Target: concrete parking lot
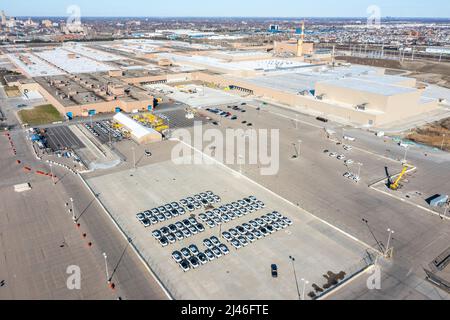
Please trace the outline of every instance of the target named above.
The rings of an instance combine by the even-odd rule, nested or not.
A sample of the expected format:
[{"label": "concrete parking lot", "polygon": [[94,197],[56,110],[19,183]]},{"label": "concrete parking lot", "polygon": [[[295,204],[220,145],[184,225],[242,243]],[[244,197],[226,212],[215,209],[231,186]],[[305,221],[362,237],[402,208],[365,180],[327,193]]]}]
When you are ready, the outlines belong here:
[{"label": "concrete parking lot", "polygon": [[[321,286],[326,282],[323,274],[346,272],[359,265],[366,254],[367,247],[294,205],[289,203],[262,187],[244,178],[239,177],[219,165],[197,166],[176,165],[169,160],[141,167],[136,170],[122,170],[89,178],[88,182],[94,190],[100,194],[100,199],[132,238],[154,269],[177,299],[297,299],[297,292],[294,275],[289,255],[295,256],[296,260],[295,265],[299,279],[304,278],[311,282],[305,289],[309,292],[313,283]],[[151,231],[158,227],[163,227],[165,223],[146,229],[137,221],[135,215],[139,212],[201,192],[211,190],[222,197],[222,203],[229,203],[250,195],[254,195],[266,203],[267,208],[222,226],[223,231],[275,210],[292,219],[294,223],[291,227],[260,240],[239,251],[232,250],[232,254],[185,274],[171,258],[171,253],[193,243],[202,248],[202,240],[213,235],[219,236],[220,228],[209,229],[204,233],[165,248],[161,247],[151,236]],[[278,279],[271,279],[270,266],[273,262],[278,265],[280,275]]]},{"label": "concrete parking lot", "polygon": [[[324,149],[334,150],[339,147],[327,139],[323,129],[324,125],[313,117],[295,113],[291,110],[269,105],[263,106],[261,111],[256,110],[262,103],[250,103],[251,107],[245,114],[246,120],[252,122],[256,128],[280,128],[280,171],[276,178],[260,176],[257,166],[244,166],[243,173],[293,202],[299,202],[303,208],[375,247],[378,243],[386,245],[388,235],[387,228],[394,229],[396,234],[392,243],[395,251],[394,259],[383,267],[384,278],[388,279],[381,292],[372,292],[362,285],[360,294],[367,298],[380,296],[395,297],[388,292],[395,289],[406,296],[409,291],[432,300],[437,296],[429,293],[436,289],[430,284],[425,282],[425,274],[422,265],[427,264],[446,248],[450,240],[448,221],[442,221],[438,215],[434,215],[409,203],[410,199],[401,196],[403,192],[418,192],[422,194],[418,200],[422,202],[431,195],[438,193],[448,193],[449,174],[444,170],[450,162],[450,154],[415,145],[407,154],[408,162],[417,167],[417,171],[406,177],[404,189],[400,190],[400,198],[393,198],[368,188],[370,184],[386,177],[385,166],[391,174],[400,173],[405,150],[390,139],[380,139],[369,131],[342,126],[332,122],[327,123],[326,127],[335,130],[337,140],[344,133],[355,137],[356,141],[351,143],[353,149],[348,156],[364,164],[361,171],[362,183],[356,184],[341,175],[347,170],[342,163],[323,154]],[[290,160],[294,150],[292,143],[302,139],[300,150],[300,160]],[[233,121],[223,121],[222,127],[235,127]],[[360,282],[365,283],[366,277]]]},{"label": "concrete parking lot", "polygon": [[[225,119],[203,110],[200,115],[213,119],[203,123],[205,129],[212,128],[223,131],[228,128],[235,129],[239,128],[280,129],[280,170],[276,176],[261,176],[259,165],[242,165],[243,174],[347,233],[379,250],[386,246],[388,227],[397,231],[392,243],[400,256],[394,263],[387,263],[384,270],[386,279],[394,286],[393,278],[405,279],[401,289],[404,293],[412,290],[415,295],[434,299],[434,294],[429,294],[434,287],[425,281],[425,276],[421,267],[423,261],[430,262],[443,248],[441,243],[450,236],[444,225],[436,220],[432,215],[402,200],[414,201],[401,194],[414,187],[415,191],[420,190],[422,195],[419,201],[424,201],[425,195],[444,189],[448,181],[445,174],[441,174],[442,165],[449,161],[448,155],[431,150],[416,148],[409,150],[407,157],[409,163],[418,167],[417,171],[407,176],[403,182],[405,187],[397,193],[404,200],[392,198],[367,187],[373,183],[386,178],[387,172],[393,176],[401,171],[405,150],[394,143],[388,138],[378,138],[372,133],[330,122],[325,125],[312,117],[301,115],[286,109],[269,105],[263,106],[259,112],[256,108],[263,105],[250,101],[245,113],[229,110],[239,118],[235,120]],[[141,156],[137,166],[157,166],[170,158],[164,144],[160,144],[136,148],[140,154],[145,149],[151,149],[153,153],[152,157]],[[357,184],[342,175],[347,171],[358,172],[359,168],[358,163],[362,163],[361,170],[361,182]],[[331,158],[324,150],[341,154],[354,161],[354,165],[346,166],[343,161]],[[353,150],[347,151],[336,142],[341,142],[344,134],[356,137],[355,142],[343,141],[352,146]],[[335,130],[336,134],[328,138],[324,128]],[[299,159],[291,159],[295,153],[294,142],[300,155]],[[238,165],[230,163],[229,167],[237,171],[241,169]],[[370,297],[375,295],[370,292],[361,292],[361,296]],[[412,273],[407,274],[402,273],[408,264]],[[128,146],[120,151],[131,156]],[[192,185],[192,181],[182,179],[184,185]],[[417,238],[417,233],[425,229],[429,230]],[[117,169],[111,169],[107,173],[117,174]],[[131,169],[132,165],[124,163],[124,168]],[[228,111],[227,105],[210,107],[219,107]],[[101,177],[102,173],[95,173],[91,176]],[[413,240],[417,251],[410,245]],[[215,126],[212,121],[221,119]],[[405,228],[404,221],[408,221],[408,228]],[[153,181],[159,184],[163,179]],[[252,123],[252,127],[248,127],[246,123]],[[155,174],[161,169],[154,169]],[[179,197],[188,196],[181,193]],[[191,171],[189,166],[185,171]],[[435,234],[439,234],[438,241]],[[180,286],[174,285],[177,290]]]},{"label": "concrete parking lot", "polygon": [[[35,175],[34,170],[47,170],[46,166],[37,162],[33,158],[21,132],[10,132],[17,149],[17,157],[12,154],[8,141],[2,132],[0,139],[0,182],[0,281],[4,280],[4,286],[0,287],[0,299],[115,299],[116,295],[105,285],[103,270],[86,247],[78,231],[71,220],[64,205],[67,200],[59,187],[52,185],[51,178]],[[72,265],[78,265],[81,270],[81,290],[69,290],[66,283],[68,277],[67,268]],[[14,193],[14,184],[31,183],[32,190],[22,193]],[[33,168],[33,172],[25,172],[22,166],[29,166]],[[18,164],[15,159],[21,159],[22,163]]]}]

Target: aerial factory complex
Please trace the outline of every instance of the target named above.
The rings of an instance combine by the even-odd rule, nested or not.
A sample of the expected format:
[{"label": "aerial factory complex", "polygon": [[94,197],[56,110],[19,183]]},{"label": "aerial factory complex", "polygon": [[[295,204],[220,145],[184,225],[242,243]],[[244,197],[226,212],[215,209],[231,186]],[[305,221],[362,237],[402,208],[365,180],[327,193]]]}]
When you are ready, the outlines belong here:
[{"label": "aerial factory complex", "polygon": [[[86,19],[79,23],[67,24],[65,18],[15,18],[2,11],[0,35],[0,275],[0,299],[146,299],[203,300],[450,299],[450,82],[450,21],[388,20],[376,31],[355,19],[246,19],[182,19],[178,21],[124,18]],[[74,265],[82,271],[81,286],[76,290],[67,289],[67,276]],[[369,288],[367,279],[380,270],[381,288]]]}]

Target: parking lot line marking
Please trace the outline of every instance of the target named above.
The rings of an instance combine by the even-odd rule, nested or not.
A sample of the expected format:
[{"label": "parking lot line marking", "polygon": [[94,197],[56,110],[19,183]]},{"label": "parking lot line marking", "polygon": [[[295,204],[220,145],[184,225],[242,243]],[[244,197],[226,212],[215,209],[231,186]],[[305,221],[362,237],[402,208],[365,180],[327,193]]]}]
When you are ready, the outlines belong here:
[{"label": "parking lot line marking", "polygon": [[441,217],[441,219],[445,219],[450,221],[450,217],[445,216],[444,218],[440,213],[439,213],[424,207],[418,204],[416,204],[405,199],[399,197],[395,195],[389,193],[385,191],[375,188],[375,185],[371,185],[370,188],[376,191],[393,198],[397,200],[399,200],[410,205],[423,210],[437,216]]},{"label": "parking lot line marking", "polygon": [[[446,217],[442,217],[440,213],[434,211],[422,206],[418,204],[416,204],[405,199],[379,189],[377,187],[380,183],[384,182],[387,178],[384,178],[370,185],[369,184],[369,188],[395,199],[416,207],[417,208],[421,209],[445,219],[450,220],[450,217],[444,216]],[[407,174],[416,170],[417,170],[417,167],[413,167],[406,171],[406,175]],[[395,178],[399,176],[401,174],[400,173],[391,177],[391,178]]]},{"label": "parking lot line marking", "polygon": [[167,296],[169,300],[174,300],[174,299],[168,290],[153,271],[145,260],[135,246],[133,242],[129,242],[129,238],[121,228],[107,209],[96,195],[92,189],[86,181],[81,174],[78,174],[81,180],[88,190],[97,201],[97,202],[106,214],[116,228],[126,241],[130,243],[131,247],[144,266],[153,278],[163,291],[166,296]]},{"label": "parking lot line marking", "polygon": [[[320,129],[324,129],[325,127],[313,124],[309,122],[302,120],[297,119],[293,119],[286,115],[275,112],[274,111],[266,110],[268,113],[276,115],[280,117],[304,124],[316,128]],[[399,162],[396,160],[377,153],[360,148],[356,146],[351,146],[355,149],[375,156],[388,160],[395,162]],[[292,110],[291,112],[302,114],[301,112],[297,112],[296,110]],[[257,107],[251,104],[247,104],[253,108],[257,108]],[[339,142],[341,141],[329,139],[332,141],[335,142]]]},{"label": "parking lot line marking", "polygon": [[274,196],[296,208],[301,210],[309,215],[314,218],[346,236],[367,248],[371,249],[379,254],[383,254],[378,250],[371,246],[347,232],[318,217],[306,210],[300,207],[269,189],[237,171],[236,171],[217,160],[202,152],[202,151],[195,148],[191,145],[187,143],[176,138],[171,138],[172,141],[177,141],[187,146],[193,150],[201,154],[205,157],[209,159],[230,171],[233,174],[239,177],[243,178],[266,191]]},{"label": "parking lot line marking", "polygon": [[[286,115],[276,112],[268,110],[265,110],[265,112],[284,118],[301,123],[320,129],[324,129],[324,127],[314,124],[304,121],[305,120],[294,119]],[[259,108],[251,104],[247,104],[254,109]],[[292,112],[297,112],[294,110],[292,110]],[[298,113],[302,114],[299,112],[298,112]]]}]

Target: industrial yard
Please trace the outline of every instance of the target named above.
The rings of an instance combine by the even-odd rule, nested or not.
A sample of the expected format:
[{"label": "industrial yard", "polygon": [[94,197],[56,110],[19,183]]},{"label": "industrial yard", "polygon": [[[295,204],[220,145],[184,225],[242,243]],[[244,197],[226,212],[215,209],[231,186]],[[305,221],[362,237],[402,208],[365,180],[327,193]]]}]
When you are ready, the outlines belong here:
[{"label": "industrial yard", "polygon": [[[0,119],[6,129],[0,137],[1,158],[6,164],[0,171],[1,211],[9,213],[0,219],[18,234],[6,233],[10,245],[18,247],[28,262],[14,274],[21,260],[0,241],[0,257],[6,257],[0,268],[0,280],[7,277],[8,291],[0,291],[0,297],[43,298],[221,300],[417,299],[450,299],[448,267],[450,209],[449,148],[450,91],[442,81],[427,81],[424,69],[410,70],[387,56],[393,48],[378,54],[374,45],[371,58],[357,57],[355,48],[327,47],[313,40],[304,21],[293,35],[255,43],[243,38],[184,29],[156,32],[154,36],[71,42],[9,45],[1,47]],[[89,271],[86,287],[77,295],[65,293],[64,265],[79,259]],[[45,270],[45,263],[56,261],[55,274],[32,279],[33,289],[27,292],[26,286],[34,261],[40,262],[37,271]],[[380,267],[383,286],[378,290],[369,290],[365,280]],[[57,240],[71,251],[60,260],[51,244]],[[10,218],[15,207],[23,209],[20,218],[33,223],[32,227]],[[25,234],[32,245],[10,244]],[[37,288],[47,281],[52,283],[41,294]],[[42,245],[50,260],[38,258]],[[37,209],[39,220],[24,217]],[[417,54],[428,65],[424,52]]]}]

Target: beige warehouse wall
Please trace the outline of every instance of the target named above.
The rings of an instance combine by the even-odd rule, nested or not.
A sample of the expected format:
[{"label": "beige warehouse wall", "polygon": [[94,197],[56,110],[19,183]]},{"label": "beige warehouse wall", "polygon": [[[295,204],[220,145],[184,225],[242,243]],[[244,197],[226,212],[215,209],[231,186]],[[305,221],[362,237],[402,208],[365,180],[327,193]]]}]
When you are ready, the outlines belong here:
[{"label": "beige warehouse wall", "polygon": [[419,103],[421,91],[413,92],[389,97],[373,95],[355,95],[359,98],[352,97],[348,99],[345,95],[351,96],[358,93],[351,92],[341,93],[336,91],[336,88],[332,88],[333,94],[352,103],[352,106],[365,100],[356,100],[359,99],[367,99],[374,105],[380,106],[379,113],[372,113],[359,111],[351,107],[344,107],[325,101],[321,101],[311,97],[307,97],[258,86],[254,84],[246,82],[245,79],[236,79],[199,72],[192,75],[195,80],[213,83],[220,86],[236,85],[254,91],[254,95],[269,98],[283,104],[294,107],[299,106],[321,114],[334,116],[355,123],[363,125],[379,125],[389,123],[434,110],[438,107],[437,101],[424,104]]},{"label": "beige warehouse wall", "polygon": [[387,109],[388,97],[380,94],[376,94],[364,91],[361,91],[349,88],[339,87],[332,84],[323,82],[316,83],[316,96],[324,95],[324,99],[328,100],[332,100],[337,102],[344,103],[349,105],[354,106],[365,103],[369,103],[368,108],[381,111],[385,111]]},{"label": "beige warehouse wall", "polygon": [[230,79],[219,75],[212,75],[204,73],[197,73],[192,76],[197,80],[213,83],[217,85],[224,86],[234,85],[253,90],[256,96],[263,96],[287,105],[295,107],[298,106],[309,109],[314,112],[326,115],[332,115],[355,123],[368,124],[370,119],[374,124],[377,120],[377,116],[361,112],[353,109],[340,107],[332,104],[307,97],[263,87],[248,83],[243,80]]},{"label": "beige warehouse wall", "polygon": [[438,103],[436,100],[425,103],[421,103],[420,99],[421,95],[420,90],[418,92],[414,94],[393,96],[389,98],[388,107],[385,114],[381,115],[379,118],[379,124],[385,124],[408,118],[417,116],[438,109]]}]

